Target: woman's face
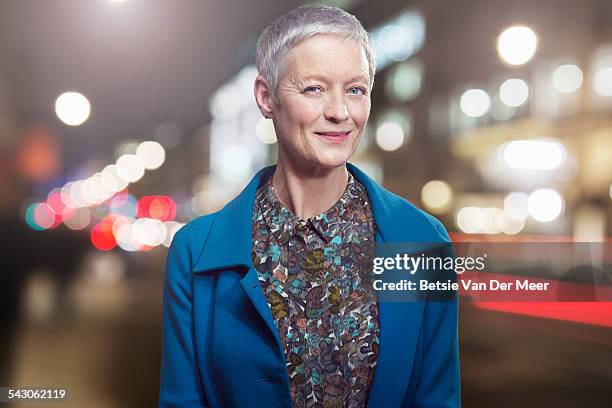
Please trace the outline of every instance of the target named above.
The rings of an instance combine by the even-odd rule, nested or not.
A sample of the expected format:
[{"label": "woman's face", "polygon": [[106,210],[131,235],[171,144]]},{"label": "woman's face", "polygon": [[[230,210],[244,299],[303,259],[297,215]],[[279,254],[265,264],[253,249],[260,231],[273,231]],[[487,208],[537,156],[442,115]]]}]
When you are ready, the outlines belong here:
[{"label": "woman's face", "polygon": [[300,167],[307,165],[323,168],[332,168],[344,165],[355,152],[369,117],[371,103],[370,99],[368,61],[362,47],[354,41],[333,35],[316,35],[302,42],[289,51],[285,58],[284,68],[279,84],[276,101],[271,112],[279,145],[279,161],[288,160]]}]

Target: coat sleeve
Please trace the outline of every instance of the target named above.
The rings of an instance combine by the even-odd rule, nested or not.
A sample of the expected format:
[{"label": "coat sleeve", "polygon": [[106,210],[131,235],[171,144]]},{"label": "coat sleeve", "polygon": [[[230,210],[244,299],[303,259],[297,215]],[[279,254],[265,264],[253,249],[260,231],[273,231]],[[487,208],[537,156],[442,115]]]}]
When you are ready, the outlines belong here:
[{"label": "coat sleeve", "polygon": [[[421,335],[417,347],[417,359],[420,363],[417,369],[418,373],[418,379],[411,400],[404,400],[403,408],[457,408],[461,406],[460,391],[460,377],[458,339],[458,311],[457,296],[451,300],[437,301],[427,301],[425,306],[421,330]],[[444,227],[438,221],[438,230],[450,244],[450,238]],[[444,250],[443,256],[454,256],[454,252],[450,245]]]},{"label": "coat sleeve", "polygon": [[192,298],[191,258],[186,239],[187,233],[184,227],[176,233],[169,249],[166,260],[163,299],[162,352],[159,404],[159,408],[174,408],[207,407],[206,398],[201,384],[195,356],[193,327]]}]

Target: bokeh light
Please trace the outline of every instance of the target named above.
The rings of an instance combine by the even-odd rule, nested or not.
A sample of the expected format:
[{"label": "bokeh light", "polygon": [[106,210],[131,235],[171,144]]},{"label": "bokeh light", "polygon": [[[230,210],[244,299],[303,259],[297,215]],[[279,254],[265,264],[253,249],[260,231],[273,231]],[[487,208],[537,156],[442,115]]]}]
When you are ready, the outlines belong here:
[{"label": "bokeh light", "polygon": [[137,216],[140,218],[144,217],[156,219],[162,221],[169,221],[175,218],[176,214],[176,203],[171,197],[165,196],[144,196],[139,199],[137,205]]},{"label": "bokeh light", "polygon": [[142,245],[135,242],[132,232],[132,228],[135,221],[135,218],[130,217],[119,216],[113,224],[113,232],[118,246],[122,249],[126,251],[131,252],[137,251],[142,249]]},{"label": "bokeh light", "polygon": [[111,215],[106,217],[96,224],[92,229],[90,233],[90,240],[93,246],[98,250],[107,251],[111,250],[117,246],[117,243],[114,236],[113,231],[113,223],[115,219],[113,215]]},{"label": "bokeh light", "polygon": [[64,92],[55,100],[55,111],[58,118],[67,125],[72,126],[78,126],[84,123],[89,118],[91,111],[91,106],[89,101],[83,94],[76,92]]},{"label": "bokeh light", "polygon": [[103,169],[101,173],[101,182],[104,187],[108,190],[113,192],[117,192],[123,190],[128,186],[129,182],[118,176],[116,165],[114,164],[110,164]]},{"label": "bokeh light", "polygon": [[[18,147],[14,154],[14,160],[17,170],[20,174],[24,178],[34,182],[46,182],[50,181],[58,174],[61,169],[61,147],[58,138],[50,131],[44,127],[40,126],[35,126],[20,135],[20,142]],[[6,138],[2,133],[2,119],[0,119],[0,148],[4,147],[1,142]]]},{"label": "bokeh light", "polygon": [[482,230],[485,226],[485,216],[483,212],[480,208],[476,207],[464,207],[459,210],[456,217],[456,224],[459,229],[466,233],[476,233]]},{"label": "bokeh light", "polygon": [[522,79],[512,78],[504,81],[500,87],[499,92],[499,97],[502,102],[506,105],[510,107],[517,107],[522,105],[528,100],[529,96],[529,87],[527,83]]},{"label": "bokeh light", "polygon": [[505,197],[504,202],[504,211],[507,217],[514,220],[523,221],[529,216],[528,205],[528,194],[521,192],[511,192]]},{"label": "bokeh light", "polygon": [[145,169],[144,165],[141,159],[137,156],[133,154],[124,154],[117,160],[116,165],[116,171],[118,176],[125,181],[132,183],[137,181],[141,179],[144,175]]},{"label": "bokeh light", "polygon": [[552,80],[553,87],[560,93],[572,93],[578,90],[581,86],[583,82],[583,72],[578,66],[571,64],[565,64],[557,67],[553,73]]},{"label": "bokeh light", "polygon": [[400,148],[403,144],[405,140],[405,134],[404,129],[399,123],[389,121],[381,124],[377,129],[375,139],[378,146],[385,151],[394,151]]},{"label": "bokeh light", "polygon": [[35,212],[37,208],[40,203],[33,203],[26,208],[25,213],[25,221],[27,225],[31,228],[35,230],[43,230],[45,229],[36,222],[35,213]]},{"label": "bokeh light", "polygon": [[536,220],[542,222],[549,222],[555,220],[562,213],[564,206],[564,201],[561,195],[555,190],[547,188],[534,190],[529,196],[528,201],[528,206],[529,214]]},{"label": "bokeh light", "polygon": [[166,228],[166,233],[165,238],[162,244],[166,247],[169,247],[175,235],[185,224],[174,221],[165,221],[164,224]]},{"label": "bokeh light", "polygon": [[166,237],[166,228],[162,221],[150,218],[139,218],[133,223],[131,233],[134,241],[139,244],[154,247],[162,244]]},{"label": "bokeh light", "polygon": [[463,93],[460,99],[460,108],[464,114],[470,117],[480,117],[484,115],[489,111],[491,103],[490,97],[488,93],[481,89],[469,89]]},{"label": "bokeh light", "polygon": [[431,212],[439,214],[446,212],[451,207],[453,195],[452,190],[448,183],[440,180],[432,180],[424,185],[421,192],[421,199],[425,207]]},{"label": "bokeh light", "polygon": [[144,141],[138,145],[136,150],[136,154],[141,160],[145,169],[148,170],[153,170],[157,169],[162,166],[165,160],[165,150],[163,146],[159,143],[155,141]]},{"label": "bokeh light", "polygon": [[520,169],[543,170],[552,170],[560,167],[565,162],[567,154],[564,146],[558,141],[554,139],[535,139],[533,140],[521,140],[506,142],[499,146],[498,151],[498,158],[506,165],[511,168]]},{"label": "bokeh light", "polygon": [[70,218],[64,220],[63,222],[66,227],[72,230],[82,230],[86,228],[90,224],[92,217],[90,209],[86,207],[82,207],[74,210],[74,212]]},{"label": "bokeh light", "polygon": [[417,59],[412,58],[409,60],[398,64],[392,67],[385,84],[385,90],[389,98],[397,102],[406,102],[414,99],[419,95],[422,85],[424,68],[422,62]]},{"label": "bokeh light", "polygon": [[593,88],[599,95],[604,96],[612,96],[612,67],[606,67],[601,69],[596,72],[593,78]]},{"label": "bokeh light", "polygon": [[50,206],[53,210],[55,214],[56,219],[56,223],[61,223],[64,218],[70,216],[71,212],[70,208],[66,206],[61,197],[61,188],[56,188],[50,191],[47,197],[46,204]]},{"label": "bokeh light", "polygon": [[503,61],[511,65],[522,65],[526,63],[532,58],[536,51],[537,45],[537,37],[533,30],[525,26],[512,26],[503,31],[498,38],[497,45],[498,54]]},{"label": "bokeh light", "polygon": [[524,219],[519,219],[511,217],[504,209],[497,217],[497,224],[501,232],[505,234],[512,235],[520,233],[524,228],[526,224]]},{"label": "bokeh light", "polygon": [[137,213],[137,199],[133,195],[125,193],[121,193],[114,196],[111,200],[109,204],[111,213],[125,217],[131,218],[135,218]]}]

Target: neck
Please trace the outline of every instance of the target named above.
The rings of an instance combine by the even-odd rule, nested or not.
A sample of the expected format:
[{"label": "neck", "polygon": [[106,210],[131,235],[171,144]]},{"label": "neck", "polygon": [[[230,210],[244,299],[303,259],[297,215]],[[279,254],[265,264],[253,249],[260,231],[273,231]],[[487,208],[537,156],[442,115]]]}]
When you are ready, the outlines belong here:
[{"label": "neck", "polygon": [[303,167],[291,165],[279,157],[275,172],[272,181],[274,190],[281,203],[297,216],[303,219],[311,218],[325,212],[337,202],[344,193],[348,180],[348,172],[345,165],[334,168]]}]

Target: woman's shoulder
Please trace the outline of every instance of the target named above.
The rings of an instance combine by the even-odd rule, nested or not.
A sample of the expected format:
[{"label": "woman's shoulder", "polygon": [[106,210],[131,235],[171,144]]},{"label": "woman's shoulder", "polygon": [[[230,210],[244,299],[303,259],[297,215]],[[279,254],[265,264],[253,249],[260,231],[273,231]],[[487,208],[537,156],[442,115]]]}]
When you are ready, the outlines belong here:
[{"label": "woman's shoulder", "polygon": [[450,238],[446,229],[441,221],[424,210],[419,208],[407,199],[396,194],[377,184],[375,201],[379,208],[378,212],[383,222],[392,225],[393,229],[405,233],[405,240],[413,240],[417,238],[423,241],[440,242],[438,241],[450,242]]},{"label": "woman's shoulder", "polygon": [[186,250],[190,255],[193,260],[200,253],[204,247],[212,225],[218,212],[213,213],[200,216],[190,221],[181,227],[175,234],[172,240],[172,247],[179,247],[184,251]]}]

